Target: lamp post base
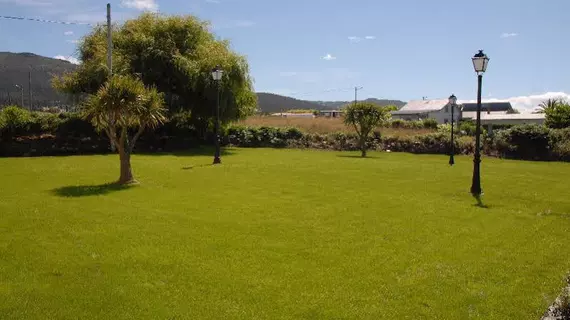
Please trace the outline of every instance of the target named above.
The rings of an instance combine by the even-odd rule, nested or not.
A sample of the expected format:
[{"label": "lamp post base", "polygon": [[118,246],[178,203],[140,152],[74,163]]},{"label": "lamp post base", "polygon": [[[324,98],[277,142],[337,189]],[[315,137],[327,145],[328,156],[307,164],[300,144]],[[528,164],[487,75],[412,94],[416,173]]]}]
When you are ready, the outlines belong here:
[{"label": "lamp post base", "polygon": [[219,164],[221,164],[221,159],[219,157],[215,157],[213,163],[214,165]]},{"label": "lamp post base", "polygon": [[452,154],[451,156],[450,154],[449,165],[452,166],[455,164],[454,158],[454,155]]}]

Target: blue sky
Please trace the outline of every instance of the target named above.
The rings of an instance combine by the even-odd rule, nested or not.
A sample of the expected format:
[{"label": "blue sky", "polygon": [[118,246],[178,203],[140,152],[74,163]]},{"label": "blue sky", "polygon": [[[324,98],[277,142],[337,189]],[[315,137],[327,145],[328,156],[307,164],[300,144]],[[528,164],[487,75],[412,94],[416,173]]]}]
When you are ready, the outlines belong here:
[{"label": "blue sky", "polygon": [[[212,22],[214,31],[218,36],[231,40],[234,49],[248,57],[257,90],[279,93],[312,100],[350,100],[354,96],[350,87],[361,86],[360,98],[373,97],[405,100],[448,97],[453,92],[462,100],[473,100],[476,95],[476,78],[469,58],[480,48],[492,58],[484,82],[484,97],[488,99],[511,99],[524,109],[546,97],[570,93],[570,59],[566,58],[570,50],[568,17],[570,0],[399,0],[395,1],[361,0],[111,0],[115,17],[121,20],[136,16],[143,10],[152,10],[167,14],[192,14]],[[73,42],[90,30],[88,26],[71,26],[0,19],[0,51],[31,52],[47,56],[74,56],[76,48]],[[0,15],[7,15],[94,23],[105,19],[105,1],[85,0],[0,0]]]}]

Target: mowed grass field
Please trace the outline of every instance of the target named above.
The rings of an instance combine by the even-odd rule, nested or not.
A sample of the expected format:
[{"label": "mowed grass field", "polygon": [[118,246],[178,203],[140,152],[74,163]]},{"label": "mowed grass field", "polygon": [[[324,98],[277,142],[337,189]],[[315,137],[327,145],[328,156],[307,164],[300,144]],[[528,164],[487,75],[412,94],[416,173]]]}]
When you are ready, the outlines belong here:
[{"label": "mowed grass field", "polygon": [[449,167],[445,156],[416,155],[372,152],[369,159],[359,159],[355,153],[258,149],[227,149],[222,166],[211,167],[211,155],[138,155],[133,158],[134,171],[141,184],[126,190],[104,186],[118,177],[118,159],[116,155],[0,159],[0,319],[538,319],[560,292],[570,269],[570,198],[568,194],[570,164],[512,161],[484,158],[482,173],[485,207],[478,207],[469,193],[472,159],[458,156],[456,167]]}]

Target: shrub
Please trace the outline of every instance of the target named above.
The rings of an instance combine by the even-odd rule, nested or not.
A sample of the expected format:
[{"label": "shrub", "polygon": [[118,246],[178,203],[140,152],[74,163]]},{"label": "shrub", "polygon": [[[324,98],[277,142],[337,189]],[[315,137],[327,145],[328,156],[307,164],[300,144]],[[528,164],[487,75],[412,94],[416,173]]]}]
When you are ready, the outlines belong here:
[{"label": "shrub", "polygon": [[16,106],[8,106],[0,111],[0,116],[2,124],[2,136],[11,136],[24,135],[28,134],[29,129],[32,122],[32,118],[30,112],[26,110]]},{"label": "shrub", "polygon": [[422,122],[423,127],[427,129],[437,129],[438,125],[438,123],[435,119],[429,118],[425,119],[423,119]]},{"label": "shrub", "polygon": [[459,125],[459,130],[462,134],[470,136],[474,136],[476,131],[476,124],[470,121],[461,121]]},{"label": "shrub", "polygon": [[389,123],[391,128],[405,128],[407,122],[401,119],[394,119]]},{"label": "shrub", "polygon": [[424,128],[424,126],[423,121],[419,120],[417,121],[408,121],[406,124],[408,129],[420,129]]},{"label": "shrub", "polygon": [[551,155],[550,144],[550,138],[551,130],[545,127],[538,125],[524,125],[520,126],[516,126],[509,129],[498,132],[495,137],[494,146],[501,156],[510,157],[521,159],[536,160],[544,160],[549,159]]},{"label": "shrub", "polygon": [[37,112],[32,114],[30,128],[31,133],[37,134],[48,133],[56,133],[60,125],[61,125],[65,118],[58,115],[59,114],[51,113]]},{"label": "shrub", "polygon": [[286,131],[286,138],[295,140],[299,139],[303,136],[303,132],[299,129],[297,128],[288,128]]},{"label": "shrub", "polygon": [[67,114],[61,114],[59,115],[61,122],[55,132],[56,135],[60,136],[69,137],[95,137],[99,135],[94,128],[91,123],[83,118],[80,114],[74,113],[69,113]]}]

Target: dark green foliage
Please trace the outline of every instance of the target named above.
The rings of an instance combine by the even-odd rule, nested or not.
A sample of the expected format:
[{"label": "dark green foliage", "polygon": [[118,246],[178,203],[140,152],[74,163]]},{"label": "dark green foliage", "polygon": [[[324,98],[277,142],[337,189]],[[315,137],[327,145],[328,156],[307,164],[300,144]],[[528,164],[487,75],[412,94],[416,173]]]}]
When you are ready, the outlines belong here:
[{"label": "dark green foliage", "polygon": [[[190,111],[189,118],[193,128],[203,135],[210,128],[219,85],[221,116],[224,123],[243,118],[255,112],[257,98],[253,90],[253,83],[249,73],[249,67],[245,58],[233,52],[228,41],[218,39],[209,31],[207,23],[192,16],[163,16],[146,13],[115,28],[113,36],[114,54],[113,74],[139,78],[148,87],[153,87],[163,94],[167,108],[172,114],[183,110]],[[96,27],[85,37],[79,48],[81,65],[76,71],[55,81],[56,85],[62,92],[94,94],[109,77],[105,66],[106,56],[106,28]],[[223,78],[218,85],[212,78],[211,70],[218,65],[224,70]]]},{"label": "dark green foliage", "polygon": [[551,128],[555,129],[559,129],[566,128],[570,127],[570,104],[566,101],[558,101],[554,106],[544,109],[544,113],[546,114],[545,125]]},{"label": "dark green foliage", "polygon": [[516,126],[510,129],[499,131],[495,137],[495,146],[498,152],[503,156],[530,160],[542,160],[551,158],[551,153],[550,140],[551,130],[543,126],[535,125],[524,125],[520,126]]},{"label": "dark green foliage", "polygon": [[25,135],[29,133],[29,130],[33,120],[30,112],[22,108],[15,106],[6,107],[0,111],[0,131],[3,137],[9,136],[8,137],[12,136]]},{"label": "dark green foliage", "polygon": [[431,118],[427,118],[422,120],[423,127],[427,129],[437,129],[438,124],[437,120]]},{"label": "dark green foliage", "polygon": [[405,121],[401,119],[395,119],[391,121],[390,122],[390,126],[393,128],[406,128],[406,121]]}]

